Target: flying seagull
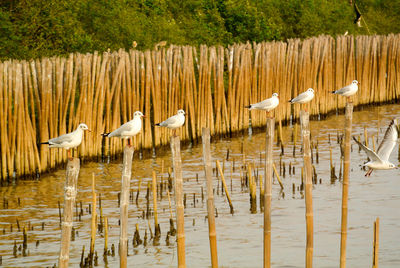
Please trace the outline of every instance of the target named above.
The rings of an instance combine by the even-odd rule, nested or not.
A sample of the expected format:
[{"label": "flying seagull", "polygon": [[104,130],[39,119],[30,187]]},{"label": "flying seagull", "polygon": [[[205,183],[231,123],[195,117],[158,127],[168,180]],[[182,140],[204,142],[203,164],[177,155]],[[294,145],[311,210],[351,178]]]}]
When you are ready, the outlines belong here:
[{"label": "flying seagull", "polygon": [[348,101],[350,101],[350,96],[355,95],[358,90],[358,86],[359,82],[357,80],[353,80],[351,84],[344,87],[338,90],[334,91],[331,92],[334,94],[341,95],[347,97]]},{"label": "flying seagull", "polygon": [[185,114],[184,110],[180,109],[177,113],[176,115],[170,117],[164,121],[160,123],[154,124],[157,126],[162,127],[166,127],[173,130],[173,135],[176,136],[176,129],[182,126],[185,122]]},{"label": "flying seagull", "polygon": [[370,160],[362,166],[367,166],[369,169],[365,175],[366,176],[370,176],[370,175],[374,169],[380,170],[391,169],[397,168],[396,166],[388,161],[390,155],[395,146],[396,143],[399,137],[399,131],[396,119],[393,119],[389,125],[386,131],[383,139],[376,152],[373,151],[360,142],[353,136],[353,138],[356,142],[366,153]]},{"label": "flying seagull", "polygon": [[128,146],[130,146],[130,138],[136,135],[141,131],[142,127],[142,123],[141,118],[146,116],[144,116],[141,111],[136,111],[134,114],[134,118],[130,121],[122,125],[117,129],[111,132],[101,134],[102,136],[107,137],[117,137],[123,139],[128,139]]},{"label": "flying seagull", "polygon": [[50,148],[63,148],[67,150],[67,153],[69,160],[73,160],[70,149],[78,146],[81,144],[84,130],[86,130],[90,131],[87,125],[83,123],[81,123],[77,128],[77,129],[70,133],[65,134],[58,137],[54,138],[51,139],[46,142],[42,142],[41,144],[48,144]]},{"label": "flying seagull", "polygon": [[279,105],[279,100],[278,93],[273,93],[271,98],[269,98],[257,103],[248,105],[249,106],[245,106],[245,108],[249,108],[249,110],[264,110],[268,113],[266,114],[269,115],[269,112],[274,109]]}]

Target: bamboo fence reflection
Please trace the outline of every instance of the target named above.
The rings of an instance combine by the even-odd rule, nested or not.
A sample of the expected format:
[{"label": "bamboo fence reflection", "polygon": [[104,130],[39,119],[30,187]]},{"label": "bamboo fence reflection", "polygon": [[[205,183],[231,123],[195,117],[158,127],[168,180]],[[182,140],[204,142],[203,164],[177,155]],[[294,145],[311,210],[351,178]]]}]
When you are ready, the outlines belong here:
[{"label": "bamboo fence reflection", "polygon": [[154,128],[152,124],[176,113],[179,108],[187,112],[187,122],[180,132],[181,140],[198,140],[203,127],[210,128],[211,135],[224,135],[246,129],[250,124],[255,127],[266,125],[266,118],[260,113],[250,113],[243,106],[268,98],[274,91],[279,94],[282,103],[276,110],[276,122],[283,121],[299,116],[299,107],[287,105],[286,100],[310,87],[316,89],[316,96],[311,104],[310,115],[324,114],[345,107],[345,99],[329,95],[329,91],[342,87],[355,79],[362,83],[353,105],[387,102],[398,99],[400,95],[400,72],[395,71],[400,65],[400,34],[386,36],[339,36],[335,39],[329,36],[321,36],[304,40],[292,39],[285,42],[270,42],[238,44],[227,47],[210,47],[203,45],[198,48],[189,46],[171,46],[152,51],[124,50],[113,52],[86,54],[72,54],[66,58],[55,57],[26,61],[13,60],[0,62],[0,126],[1,182],[14,178],[33,176],[66,162],[67,156],[65,150],[51,149],[38,143],[71,131],[81,122],[85,122],[93,131],[85,134],[84,140],[77,152],[81,158],[96,158],[102,155],[113,156],[123,151],[123,143],[117,139],[104,139],[98,134],[111,131],[132,118],[135,111],[139,110],[148,116],[144,120],[143,131],[134,139],[134,146],[140,150],[165,145],[169,142],[169,133],[166,129]]}]

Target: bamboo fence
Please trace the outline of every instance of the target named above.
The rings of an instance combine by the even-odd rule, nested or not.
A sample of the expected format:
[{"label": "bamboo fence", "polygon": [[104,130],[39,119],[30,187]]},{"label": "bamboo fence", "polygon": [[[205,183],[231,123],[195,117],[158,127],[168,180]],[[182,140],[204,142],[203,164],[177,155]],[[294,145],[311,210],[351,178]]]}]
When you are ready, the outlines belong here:
[{"label": "bamboo fence", "polygon": [[34,176],[67,161],[66,150],[51,149],[39,143],[73,130],[83,121],[94,131],[85,134],[83,144],[77,148],[77,154],[83,159],[97,158],[102,155],[109,156],[119,155],[123,149],[123,143],[118,139],[102,139],[100,133],[109,132],[131,119],[136,109],[148,116],[144,119],[143,130],[135,139],[134,146],[139,150],[162,146],[169,143],[169,131],[163,128],[153,128],[154,124],[176,113],[177,109],[184,109],[187,114],[186,124],[180,131],[181,140],[196,140],[201,137],[202,127],[210,128],[211,135],[225,135],[240,131],[250,126],[259,127],[266,125],[266,118],[260,113],[249,113],[244,106],[270,97],[273,92],[277,92],[282,100],[276,111],[276,122],[289,120],[291,116],[298,117],[300,106],[291,106],[285,101],[312,86],[316,92],[316,98],[311,102],[310,115],[322,115],[345,107],[345,99],[330,95],[330,91],[348,84],[355,79],[361,82],[361,87],[354,100],[354,105],[378,103],[396,100],[400,97],[400,72],[396,71],[400,63],[400,35],[391,34],[386,36],[321,36],[303,40],[291,39],[285,42],[271,42],[236,44],[227,47],[203,45],[199,47],[173,45],[152,51],[125,50],[88,54],[72,54],[65,58],[55,57],[24,61],[11,60],[0,62],[0,123],[1,183],[14,178]]}]

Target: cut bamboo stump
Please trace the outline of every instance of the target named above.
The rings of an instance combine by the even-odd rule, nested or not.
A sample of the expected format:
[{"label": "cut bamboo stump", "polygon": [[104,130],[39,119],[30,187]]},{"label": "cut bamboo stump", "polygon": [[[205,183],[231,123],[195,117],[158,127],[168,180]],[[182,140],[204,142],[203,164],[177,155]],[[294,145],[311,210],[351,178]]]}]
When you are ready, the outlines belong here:
[{"label": "cut bamboo stump", "polygon": [[94,256],[95,238],[97,228],[96,223],[97,214],[96,211],[96,201],[95,182],[95,177],[93,172],[92,177],[92,209],[91,228],[91,235],[90,252],[89,254],[90,258],[90,262],[91,264]]},{"label": "cut bamboo stump", "polygon": [[178,263],[178,267],[181,268],[186,267],[185,254],[185,244],[184,221],[184,216],[183,193],[183,189],[182,168],[180,148],[180,140],[178,136],[171,136],[170,147],[171,145],[173,168],[175,180],[175,202],[176,210],[177,232],[177,241]]},{"label": "cut bamboo stump", "polygon": [[66,175],[66,179],[64,191],[64,207],[62,227],[61,236],[61,243],[59,259],[59,267],[68,267],[69,259],[69,251],[71,236],[73,216],[73,212],[75,205],[75,200],[77,192],[77,183],[79,174],[80,166],[80,162],[79,158],[75,158],[67,162]]},{"label": "cut bamboo stump", "polygon": [[215,219],[214,210],[215,212],[214,203],[213,189],[212,176],[212,167],[210,147],[210,130],[207,128],[203,128],[202,131],[203,155],[203,160],[204,164],[207,190],[207,205],[208,219],[209,235],[211,258],[211,263],[213,268],[218,267],[217,243],[216,236]]},{"label": "cut bamboo stump", "polygon": [[120,267],[127,267],[127,246],[128,238],[127,234],[128,220],[129,193],[130,187],[130,183],[132,167],[132,163],[134,148],[130,146],[126,146],[124,150],[123,158],[123,162],[121,190],[120,207],[120,234],[119,245],[120,251],[119,249],[120,259]]},{"label": "cut bamboo stump", "polygon": [[374,232],[373,249],[373,268],[377,268],[379,267],[378,263],[379,247],[379,218],[378,216],[376,220],[374,223]]},{"label": "cut bamboo stump", "polygon": [[346,255],[347,233],[348,207],[348,190],[349,182],[350,160],[351,144],[350,144],[352,129],[352,121],[353,103],[347,101],[345,111],[345,121],[344,154],[344,167],[343,171],[342,194],[342,199],[341,234],[340,260],[340,267],[342,268],[346,267]]},{"label": "cut bamboo stump", "polygon": [[275,118],[267,118],[266,131],[266,149],[265,168],[265,172],[264,207],[264,255],[263,259],[264,263],[264,268],[268,267],[269,268],[271,267],[271,209],[272,187],[273,161],[273,146],[274,136]]},{"label": "cut bamboo stump", "polygon": [[310,138],[309,117],[309,113],[302,110],[300,113],[300,117],[301,129],[303,141],[303,151],[304,171],[305,188],[306,222],[306,239],[307,237],[306,246],[306,268],[312,267],[313,257],[313,219],[312,196],[312,170],[311,157]]}]

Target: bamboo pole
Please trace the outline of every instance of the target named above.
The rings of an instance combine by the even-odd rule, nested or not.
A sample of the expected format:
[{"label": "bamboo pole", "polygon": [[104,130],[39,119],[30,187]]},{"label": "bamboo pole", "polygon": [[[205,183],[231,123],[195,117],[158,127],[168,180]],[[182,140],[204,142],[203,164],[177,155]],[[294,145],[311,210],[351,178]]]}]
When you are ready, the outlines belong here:
[{"label": "bamboo pole", "polygon": [[108,218],[106,217],[105,216],[104,221],[105,226],[104,229],[105,227],[104,240],[104,255],[107,255],[108,251]]},{"label": "bamboo pole", "polygon": [[127,234],[128,222],[128,215],[129,197],[130,183],[132,168],[132,161],[134,150],[134,148],[130,146],[126,146],[124,150],[123,161],[123,165],[122,174],[120,208],[120,237],[119,241],[120,267],[127,267],[127,248],[128,238]]},{"label": "bamboo pole", "polygon": [[266,147],[265,170],[265,187],[264,194],[265,198],[264,203],[264,247],[263,268],[271,267],[271,209],[272,187],[273,159],[273,148],[274,134],[275,118],[267,118],[266,137]]},{"label": "bamboo pole", "polygon": [[283,184],[280,178],[279,174],[276,169],[274,162],[273,165],[273,170],[276,176],[281,188],[282,191],[284,188]]},{"label": "bamboo pole", "polygon": [[344,164],[342,188],[342,199],[341,234],[341,238],[340,261],[340,267],[342,268],[346,267],[346,254],[347,232],[348,210],[348,190],[349,182],[350,162],[350,158],[351,144],[350,144],[352,128],[352,122],[353,102],[346,102],[345,119],[345,134],[344,143],[345,141],[344,150]]},{"label": "bamboo pole", "polygon": [[373,248],[373,268],[377,268],[379,267],[378,263],[379,247],[379,218],[378,216],[376,220],[374,223],[374,231]]},{"label": "bamboo pole", "polygon": [[184,221],[184,216],[183,193],[183,184],[181,163],[180,142],[179,136],[171,136],[170,145],[171,145],[173,168],[175,180],[175,202],[176,210],[177,232],[177,237],[178,267],[182,268],[186,267],[185,252],[185,244]]},{"label": "bamboo pole", "polygon": [[61,234],[61,242],[59,260],[59,267],[68,267],[69,259],[69,249],[71,237],[72,224],[73,216],[73,212],[75,205],[75,201],[77,190],[77,182],[79,174],[80,166],[80,162],[79,158],[75,158],[72,160],[68,161],[67,165],[66,174],[66,179],[64,191],[64,210],[62,227]]},{"label": "bamboo pole", "polygon": [[162,234],[161,233],[160,227],[158,222],[157,203],[157,184],[156,175],[155,171],[153,171],[152,176],[152,184],[153,202],[154,219],[155,229],[155,236],[158,237]]},{"label": "bamboo pole", "polygon": [[96,201],[95,182],[95,177],[93,172],[92,174],[92,209],[91,228],[91,234],[90,253],[90,261],[92,262],[94,254],[95,241],[96,229],[97,231],[96,220],[97,216],[96,209]]},{"label": "bamboo pole", "polygon": [[306,235],[307,239],[306,246],[306,267],[312,267],[313,255],[313,220],[312,197],[312,173],[311,156],[310,141],[309,118],[309,113],[302,110],[300,113],[301,128],[303,140],[303,152],[305,180],[305,192],[306,214],[306,228],[307,232]]},{"label": "bamboo pole", "polygon": [[211,264],[213,268],[218,267],[217,241],[216,238],[215,218],[214,211],[215,211],[214,204],[213,188],[212,177],[212,167],[210,147],[210,130],[207,128],[203,128],[202,131],[203,155],[203,161],[204,165],[207,189],[207,209],[208,219],[209,235],[211,258]]},{"label": "bamboo pole", "polygon": [[226,183],[223,171],[221,168],[219,161],[217,159],[216,164],[218,169],[219,175],[220,173],[221,178],[225,193],[229,203],[230,209],[230,213],[233,214],[234,212],[234,211],[231,199],[229,193]]}]

